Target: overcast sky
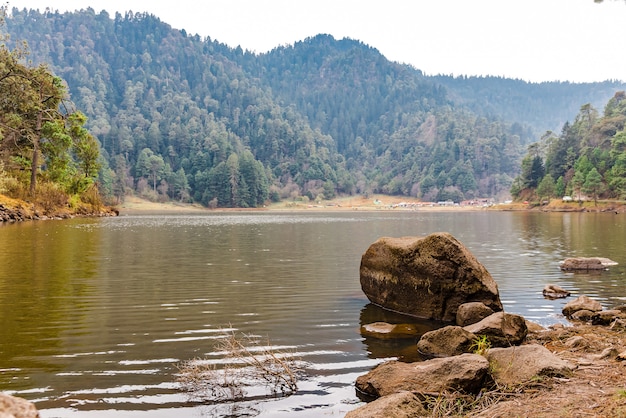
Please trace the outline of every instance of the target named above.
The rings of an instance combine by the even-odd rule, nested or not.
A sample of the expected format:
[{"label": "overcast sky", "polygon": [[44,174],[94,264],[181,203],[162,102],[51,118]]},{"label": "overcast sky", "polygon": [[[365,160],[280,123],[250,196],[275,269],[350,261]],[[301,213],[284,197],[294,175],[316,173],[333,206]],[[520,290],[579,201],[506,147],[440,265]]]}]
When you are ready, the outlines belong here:
[{"label": "overcast sky", "polygon": [[535,81],[603,81],[609,79],[626,80],[626,54],[623,49],[626,38],[626,0],[606,0],[600,4],[590,0],[291,0],[9,0],[9,7],[34,8],[44,11],[46,7],[61,11],[92,8],[97,12],[106,9],[113,19],[115,11],[149,12],[175,28],[223,42],[233,47],[240,46],[253,52],[265,52],[277,46],[290,44],[320,33],[330,34],[339,39],[347,37],[361,41],[377,49],[390,60],[411,64],[427,74],[492,75]]}]

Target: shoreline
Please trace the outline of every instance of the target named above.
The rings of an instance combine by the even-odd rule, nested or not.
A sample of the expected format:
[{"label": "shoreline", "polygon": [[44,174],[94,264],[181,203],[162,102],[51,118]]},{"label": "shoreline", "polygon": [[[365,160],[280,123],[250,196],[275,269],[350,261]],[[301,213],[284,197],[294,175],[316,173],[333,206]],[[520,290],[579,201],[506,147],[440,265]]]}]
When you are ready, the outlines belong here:
[{"label": "shoreline", "polygon": [[348,212],[355,211],[378,212],[398,211],[405,212],[464,212],[487,211],[536,212],[579,212],[619,214],[626,213],[626,201],[601,201],[596,205],[592,202],[563,202],[559,199],[554,199],[547,204],[539,206],[525,203],[516,203],[488,205],[441,205],[412,198],[376,195],[370,197],[352,196],[338,198],[318,204],[300,201],[283,201],[258,208],[221,208],[211,209],[196,203],[166,202],[154,202],[135,196],[126,196],[123,203],[114,206],[74,211],[64,208],[60,208],[49,215],[43,215],[29,203],[13,199],[0,195],[0,224],[32,220],[62,219],[82,217],[123,216],[138,214],[176,214],[193,213],[197,214],[247,212]]},{"label": "shoreline", "polygon": [[121,215],[150,212],[169,213],[209,213],[232,212],[279,212],[304,211],[327,212],[350,211],[447,211],[452,212],[485,210],[486,208],[475,206],[441,206],[426,204],[416,199],[406,199],[377,195],[371,198],[353,197],[340,198],[318,204],[312,203],[284,201],[257,208],[220,208],[212,209],[196,204],[173,202],[152,202],[136,196],[127,196],[122,204],[117,207]]},{"label": "shoreline", "polygon": [[211,209],[194,203],[166,202],[152,202],[136,196],[127,196],[122,204],[116,207],[120,215],[130,215],[138,213],[212,213],[235,212],[292,212],[308,211],[312,212],[385,211],[446,212],[503,211],[528,212],[574,212],[605,213],[626,213],[626,203],[619,201],[607,201],[599,202],[597,206],[592,202],[575,203],[553,199],[549,204],[541,206],[534,206],[522,203],[498,204],[487,206],[478,205],[448,206],[422,202],[414,198],[409,198],[378,195],[369,198],[357,197],[345,197],[331,200],[324,203],[288,202],[283,201],[259,208],[223,208]]}]

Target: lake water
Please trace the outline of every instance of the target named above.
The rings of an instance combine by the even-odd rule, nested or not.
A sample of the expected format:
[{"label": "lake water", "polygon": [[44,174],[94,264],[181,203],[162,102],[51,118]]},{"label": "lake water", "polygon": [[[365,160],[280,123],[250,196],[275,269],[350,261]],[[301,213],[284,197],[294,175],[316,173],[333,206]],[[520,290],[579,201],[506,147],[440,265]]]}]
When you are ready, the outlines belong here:
[{"label": "lake water", "polygon": [[[559,314],[566,300],[547,301],[540,294],[545,284],[556,283],[577,295],[586,294],[601,301],[606,308],[626,303],[626,216],[622,214],[491,212],[380,212],[258,212],[123,216],[113,218],[34,222],[0,226],[0,390],[35,401],[43,417],[185,417],[208,416],[316,417],[322,415],[341,416],[358,405],[353,384],[357,377],[405,347],[365,339],[359,333],[360,324],[381,320],[404,322],[414,320],[395,317],[369,304],[359,288],[359,260],[369,245],[382,236],[420,236],[439,231],[451,232],[486,266],[498,284],[505,310],[546,325],[564,321]],[[229,330],[266,338],[276,347],[297,352],[306,365],[306,375],[295,395],[283,398],[255,399],[242,403],[210,405],[181,392],[176,380],[178,362],[201,357],[219,363],[222,356],[213,347]],[[570,256],[604,256],[621,263],[607,271],[593,274],[560,272],[558,262]],[[424,331],[433,325],[421,323]]]}]

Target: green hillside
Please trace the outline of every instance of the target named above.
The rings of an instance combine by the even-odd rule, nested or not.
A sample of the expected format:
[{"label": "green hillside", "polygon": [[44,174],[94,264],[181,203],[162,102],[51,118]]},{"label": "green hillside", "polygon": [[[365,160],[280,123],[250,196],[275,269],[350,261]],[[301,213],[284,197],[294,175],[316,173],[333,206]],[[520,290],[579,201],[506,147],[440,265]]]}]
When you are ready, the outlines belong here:
[{"label": "green hillside", "polygon": [[329,35],[320,35],[258,55],[177,30],[149,14],[110,15],[90,9],[72,13],[44,12],[12,9],[4,29],[12,39],[27,41],[33,66],[42,63],[66,82],[71,102],[89,118],[85,126],[101,145],[99,182],[101,191],[113,202],[132,192],[154,200],[196,201],[211,207],[255,207],[281,199],[324,199],[340,194],[363,194],[378,193],[413,196],[428,200],[456,200],[506,195],[519,171],[524,150],[543,132],[574,117],[582,102],[604,102],[623,86],[616,82],[581,84],[542,83],[535,84],[499,79],[470,79],[425,76],[419,69],[389,61],[375,49],[353,39],[336,40]]}]

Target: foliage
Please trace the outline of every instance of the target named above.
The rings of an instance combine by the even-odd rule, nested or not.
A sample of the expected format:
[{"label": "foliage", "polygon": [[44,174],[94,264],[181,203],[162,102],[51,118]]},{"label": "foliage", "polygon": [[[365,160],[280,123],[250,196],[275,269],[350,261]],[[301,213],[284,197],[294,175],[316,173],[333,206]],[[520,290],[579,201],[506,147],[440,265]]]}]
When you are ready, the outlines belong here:
[{"label": "foliage", "polygon": [[546,174],[541,181],[537,187],[536,192],[540,199],[545,198],[549,198],[554,197],[556,192],[556,185],[553,178],[550,174]]},{"label": "foliage", "polygon": [[[340,194],[380,193],[417,196],[427,201],[448,198],[457,200],[506,195],[518,173],[522,150],[537,129],[545,129],[547,118],[561,120],[572,98],[586,95],[606,100],[617,83],[574,85],[568,83],[534,84],[494,78],[470,78],[428,77],[415,68],[386,60],[377,50],[352,39],[337,40],[325,34],[257,55],[176,30],[148,13],[109,14],[88,9],[72,13],[13,9],[6,25],[10,33],[29,41],[33,61],[49,63],[51,69],[66,80],[74,100],[89,118],[85,126],[102,143],[102,185],[107,194],[121,200],[125,193],[137,191],[158,199],[192,200],[221,207],[258,207],[273,199],[306,196],[312,201]],[[607,130],[622,123],[617,116],[603,128]]]},{"label": "foliage", "polygon": [[[557,136],[549,132],[538,142],[531,145],[527,154],[522,161],[522,172],[510,192],[519,198],[524,190],[534,190],[539,198],[557,195],[574,194],[578,200],[591,199],[596,203],[599,198],[618,198],[622,199],[626,197],[626,105],[626,93],[619,91],[607,102],[602,116],[589,104],[583,105],[573,123],[565,123],[561,135]],[[545,172],[539,169],[545,163]]]},{"label": "foliage", "polygon": [[83,114],[70,108],[63,80],[51,72],[45,64],[31,66],[25,63],[28,52],[25,44],[10,49],[8,35],[0,35],[0,164],[3,168],[4,192],[22,197],[23,188],[16,187],[16,183],[28,184],[28,194],[30,198],[35,198],[43,205],[45,210],[51,210],[54,206],[67,204],[67,195],[84,193],[97,179],[99,144],[84,127],[87,120]]},{"label": "foliage", "polygon": [[293,353],[282,352],[272,349],[268,340],[264,346],[258,339],[248,335],[238,336],[232,331],[217,345],[216,350],[223,353],[225,362],[221,369],[215,364],[197,359],[183,362],[178,366],[180,374],[178,380],[184,390],[196,397],[216,402],[235,401],[244,399],[246,395],[246,387],[257,386],[266,386],[272,395],[280,394],[285,395],[293,394],[297,389],[298,375],[301,371],[299,360]]},{"label": "foliage", "polygon": [[491,347],[491,343],[486,335],[481,335],[475,339],[469,349],[475,354],[484,355],[488,352]]}]

